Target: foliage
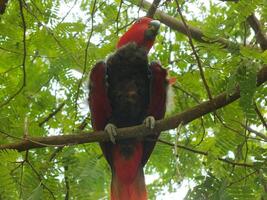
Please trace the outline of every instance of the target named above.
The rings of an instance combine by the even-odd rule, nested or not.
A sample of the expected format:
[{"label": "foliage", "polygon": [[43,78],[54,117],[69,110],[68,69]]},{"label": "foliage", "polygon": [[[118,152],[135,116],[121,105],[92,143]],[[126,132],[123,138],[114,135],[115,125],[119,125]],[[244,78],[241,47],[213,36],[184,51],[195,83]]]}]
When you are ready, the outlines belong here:
[{"label": "foliage", "polygon": [[[176,139],[179,146],[177,153],[173,147],[162,143],[158,144],[146,168],[146,174],[157,178],[148,184],[150,199],[166,199],[162,191],[175,192],[184,179],[192,183],[185,199],[267,199],[267,168],[266,141],[244,127],[249,127],[267,136],[259,113],[266,118],[267,110],[267,85],[256,87],[256,74],[263,64],[267,64],[267,53],[260,50],[254,33],[245,19],[254,12],[260,17],[263,31],[266,31],[267,7],[265,0],[245,0],[236,2],[226,1],[181,1],[182,11],[189,25],[200,28],[206,37],[216,39],[223,38],[232,43],[226,48],[218,42],[204,43],[193,41],[202,64],[206,80],[213,96],[226,90],[230,96],[238,84],[241,95],[240,100],[194,121],[182,127],[179,133],[175,130],[162,134],[161,139],[174,144]],[[55,134],[68,134],[79,129],[79,126],[84,120],[89,123],[84,129],[91,130],[86,100],[88,93],[86,84],[88,73],[97,60],[103,59],[114,50],[117,39],[127,28],[134,18],[146,14],[130,1],[90,1],[70,1],[66,0],[56,1],[27,0],[23,6],[23,12],[25,19],[25,28],[23,24],[19,5],[19,1],[9,1],[5,12],[0,18],[0,144],[14,143],[23,138],[27,132],[31,136],[49,136]],[[31,200],[42,199],[108,199],[110,176],[109,168],[103,157],[97,143],[60,148],[50,147],[20,153],[13,151],[0,151],[0,199],[27,199]],[[159,60],[168,69],[170,75],[176,77],[177,81],[173,88],[175,108],[168,115],[179,113],[209,98],[202,82],[196,60],[188,41],[188,37],[168,27],[163,24],[155,46],[150,56],[150,60]],[[160,9],[179,20],[180,19],[175,1],[162,1]],[[25,73],[23,69],[23,59],[26,54]],[[24,28],[26,29],[25,44],[23,40]],[[26,78],[25,86],[22,82]],[[253,167],[244,166],[244,163]]]}]

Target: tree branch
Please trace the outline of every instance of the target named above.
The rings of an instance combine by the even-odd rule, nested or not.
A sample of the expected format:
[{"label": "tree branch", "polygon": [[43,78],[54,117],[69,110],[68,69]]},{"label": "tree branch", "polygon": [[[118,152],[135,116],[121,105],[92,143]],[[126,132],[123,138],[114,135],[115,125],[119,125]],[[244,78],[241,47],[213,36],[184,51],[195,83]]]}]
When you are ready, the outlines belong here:
[{"label": "tree branch", "polygon": [[158,6],[160,2],[160,0],[154,0],[147,12],[147,15],[145,16],[152,18],[153,18]]},{"label": "tree branch", "polygon": [[118,33],[119,31],[118,32],[119,28],[119,19],[120,15],[123,2],[123,0],[120,0],[119,8],[117,14],[115,22],[116,20],[116,34],[118,37]]},{"label": "tree branch", "polygon": [[254,171],[239,179],[233,182],[231,182],[226,186],[228,187],[232,186],[232,185],[240,182],[247,179],[249,176],[254,175],[254,174],[259,172],[259,170],[256,170]]},{"label": "tree branch", "polygon": [[65,102],[61,103],[58,107],[59,108],[57,108],[44,119],[43,120],[39,122],[39,127],[41,127],[47,122],[60,111],[61,111],[61,109],[65,106]]},{"label": "tree branch", "polygon": [[21,92],[26,85],[26,59],[27,55],[26,42],[26,24],[24,15],[23,10],[23,4],[22,0],[18,0],[19,2],[20,13],[22,21],[23,31],[23,55],[22,64],[22,69],[23,77],[22,84],[18,90],[12,95],[8,98],[7,99],[7,100],[0,104],[0,108],[7,105],[12,100]]},{"label": "tree branch", "polygon": [[[49,34],[54,40],[58,46],[59,47],[69,56],[70,56],[73,61],[77,64],[77,66],[81,67],[82,65],[80,63],[72,53],[73,52],[68,51],[68,49],[62,44],[60,40],[53,31],[53,30],[40,20],[35,13],[32,7],[28,5],[24,2],[25,3],[24,6],[25,9],[42,27],[44,27]],[[32,2],[34,6],[37,10],[42,16],[42,13],[38,6]]]},{"label": "tree branch", "polygon": [[[207,43],[218,43],[222,45],[225,48],[231,47],[232,49],[235,45],[238,49],[239,48],[237,44],[230,41],[224,38],[212,38],[206,37],[202,31],[198,28],[188,25],[188,28],[192,36],[192,38],[200,42]],[[164,24],[172,29],[177,31],[185,35],[187,35],[187,30],[182,21],[175,19],[177,18],[172,17],[161,11],[157,10],[156,10],[155,14],[156,18],[162,22]],[[130,2],[134,4],[134,5],[141,6],[144,10],[148,10],[151,6],[151,5],[152,4],[145,0],[127,0]]]},{"label": "tree branch", "polygon": [[259,43],[261,48],[263,51],[267,49],[267,38],[266,34],[262,31],[261,25],[259,21],[253,13],[252,15],[250,15],[247,19],[248,22],[254,31],[255,33],[257,42]]},{"label": "tree branch", "polygon": [[[253,165],[248,163],[233,162],[235,161],[227,159],[226,158],[222,158],[218,157],[217,159],[223,162],[225,162],[232,165],[236,166],[249,167],[253,167]],[[209,152],[202,151],[191,148],[183,145],[177,144],[176,146],[179,148],[189,151],[193,153],[199,154],[201,155],[208,156]],[[169,142],[159,139],[158,140],[158,141],[164,144],[171,146],[175,146],[176,145]]]},{"label": "tree branch", "polygon": [[257,136],[261,138],[265,141],[267,142],[267,136],[262,133],[255,130],[250,127],[249,126],[239,122],[240,125],[248,131],[255,134]]},{"label": "tree branch", "polygon": [[6,6],[8,2],[8,0],[0,0],[0,15],[4,14],[6,7]]},{"label": "tree branch", "polygon": [[195,49],[195,47],[193,43],[192,36],[192,35],[189,28],[181,11],[181,9],[178,0],[175,0],[175,1],[177,5],[177,10],[182,20],[182,22],[186,30],[189,41],[189,43],[192,49],[194,55],[197,62],[197,66],[198,66],[201,78],[205,88],[208,95],[209,100],[212,100],[212,95],[207,82],[205,77],[203,69],[201,63],[200,59]]},{"label": "tree branch", "polygon": [[84,80],[84,77],[86,73],[88,61],[88,51],[91,41],[92,35],[93,37],[94,27],[94,18],[96,10],[96,6],[97,0],[94,0],[93,5],[92,11],[91,14],[91,28],[88,39],[86,43],[84,58],[84,63],[83,67],[82,76],[79,81],[78,84],[77,91],[75,99],[75,120],[73,121],[76,121],[78,110],[77,112],[78,106],[78,101],[82,84]]},{"label": "tree branch", "polygon": [[[225,92],[224,92],[213,98],[213,101],[206,101],[183,112],[173,116],[156,122],[156,128],[152,131],[146,128],[142,125],[118,129],[118,134],[117,139],[123,139],[133,137],[143,137],[147,135],[154,134],[154,132],[159,132],[164,131],[176,128],[182,121],[184,125],[194,120],[215,110],[223,107],[231,103],[236,100],[240,97],[240,92],[238,86],[235,92],[230,96]],[[64,135],[45,137],[37,137],[25,138],[23,141],[15,143],[0,145],[0,149],[15,149],[19,151],[23,151],[35,148],[39,148],[47,146],[62,146],[78,144],[105,141],[110,141],[109,136],[103,131],[96,131],[94,132],[78,132],[81,134]],[[258,86],[262,84],[267,81],[267,66],[265,66],[257,73],[257,84]]]},{"label": "tree branch", "polygon": [[68,175],[68,171],[69,169],[67,164],[65,167],[64,165],[64,175],[65,185],[66,189],[65,200],[69,200],[70,187]]},{"label": "tree branch", "polygon": [[265,128],[267,131],[267,123],[264,118],[259,109],[256,103],[254,103],[255,107],[255,110],[257,114]]}]

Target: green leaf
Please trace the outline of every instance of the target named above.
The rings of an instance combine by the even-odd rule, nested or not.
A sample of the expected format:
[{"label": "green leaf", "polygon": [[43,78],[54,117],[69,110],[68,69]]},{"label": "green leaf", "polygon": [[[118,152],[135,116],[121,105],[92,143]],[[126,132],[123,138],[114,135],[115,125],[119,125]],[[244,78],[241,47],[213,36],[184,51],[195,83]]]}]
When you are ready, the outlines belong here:
[{"label": "green leaf", "polygon": [[43,198],[43,187],[41,183],[37,186],[39,187],[36,187],[33,191],[31,195],[27,200],[42,200]]},{"label": "green leaf", "polygon": [[240,93],[241,98],[240,99],[240,105],[245,113],[248,119],[255,117],[254,104],[253,105],[254,99],[254,95],[256,91],[256,86],[257,78],[256,80],[257,74],[258,64],[252,61],[245,59],[240,65],[238,69],[237,70],[237,82],[239,83]]}]

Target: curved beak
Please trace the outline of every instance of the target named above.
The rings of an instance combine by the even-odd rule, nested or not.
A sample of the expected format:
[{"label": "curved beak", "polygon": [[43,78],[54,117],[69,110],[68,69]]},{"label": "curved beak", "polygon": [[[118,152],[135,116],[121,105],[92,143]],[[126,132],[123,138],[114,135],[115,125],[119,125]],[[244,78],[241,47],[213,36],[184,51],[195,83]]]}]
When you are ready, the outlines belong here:
[{"label": "curved beak", "polygon": [[152,20],[149,24],[149,29],[150,27],[153,31],[158,32],[158,31],[160,27],[160,21],[156,20]]},{"label": "curved beak", "polygon": [[145,38],[149,40],[151,40],[155,39],[155,38],[158,33],[160,26],[160,22],[157,20],[153,20],[149,23],[148,28],[145,32]]}]

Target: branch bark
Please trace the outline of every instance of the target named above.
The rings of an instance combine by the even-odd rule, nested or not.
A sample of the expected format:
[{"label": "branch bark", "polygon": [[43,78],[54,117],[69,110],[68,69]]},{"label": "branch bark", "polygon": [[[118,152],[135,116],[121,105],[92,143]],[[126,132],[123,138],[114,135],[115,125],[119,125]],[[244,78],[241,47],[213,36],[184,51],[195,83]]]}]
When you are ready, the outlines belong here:
[{"label": "branch bark", "polygon": [[8,1],[9,0],[0,0],[0,15],[4,14]]},{"label": "branch bark", "polygon": [[147,12],[147,17],[153,18],[158,6],[160,2],[160,0],[154,0]]},{"label": "branch bark", "polygon": [[[237,87],[235,92],[230,96],[225,92],[224,92],[213,98],[213,101],[206,101],[181,113],[165,119],[157,121],[155,129],[152,131],[146,128],[142,125],[124,128],[118,129],[118,135],[115,139],[123,139],[133,137],[141,137],[152,134],[155,132],[159,132],[164,131],[175,128],[181,123],[185,124],[190,122],[217,109],[221,108],[231,103],[239,98],[240,96],[239,88]],[[109,141],[109,136],[103,131],[98,131],[94,132],[78,132],[81,134],[64,135],[45,137],[34,137],[22,139],[22,141],[15,143],[0,145],[0,150],[7,149],[15,149],[19,151],[23,151],[35,148],[39,148],[49,146],[62,146],[78,144],[105,141]],[[265,66],[257,73],[257,84],[258,86],[262,84],[267,81],[267,66]]]},{"label": "branch bark", "polygon": [[[191,34],[192,38],[200,42],[207,43],[218,43],[220,44],[225,48],[231,47],[232,49],[235,45],[238,49],[240,47],[235,43],[223,38],[210,38],[206,37],[202,31],[198,28],[188,25],[188,28]],[[182,21],[175,19],[177,18],[172,17],[161,11],[157,10],[156,10],[155,14],[155,18],[159,20],[164,24],[172,29],[177,31],[185,35],[187,35],[187,30]],[[144,0],[127,0],[130,2],[134,4],[134,5],[141,6],[144,10],[148,10],[152,5],[148,1]]]},{"label": "branch bark", "polygon": [[250,15],[247,19],[248,22],[252,28],[254,30],[257,42],[259,43],[261,48],[263,51],[267,49],[267,38],[266,34],[262,31],[261,25],[259,21],[253,13],[252,15]]}]

